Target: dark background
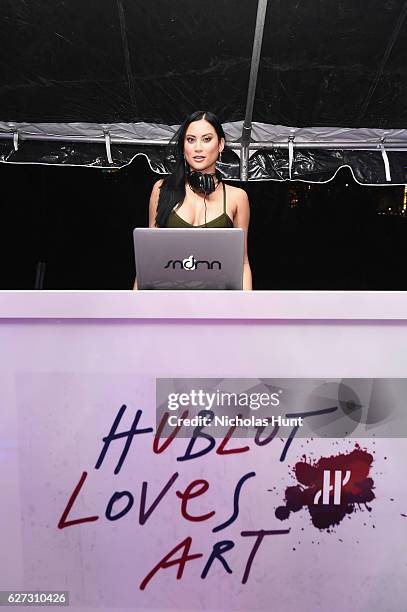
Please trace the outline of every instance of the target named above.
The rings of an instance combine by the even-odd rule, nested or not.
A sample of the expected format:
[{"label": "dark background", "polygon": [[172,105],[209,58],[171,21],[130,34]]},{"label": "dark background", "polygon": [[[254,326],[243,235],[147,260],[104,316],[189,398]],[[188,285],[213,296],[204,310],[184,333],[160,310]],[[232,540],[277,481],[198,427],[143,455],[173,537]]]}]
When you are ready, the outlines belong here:
[{"label": "dark background", "polygon": [[[257,1],[213,0],[155,0],[151,2],[140,0],[45,0],[30,2],[26,0],[3,0],[0,38],[3,42],[0,63],[2,82],[0,120],[20,122],[82,122],[103,123],[144,121],[174,125],[197,108],[212,109],[224,122],[244,119],[257,7]],[[407,120],[407,90],[406,53],[407,33],[405,0],[274,0],[268,3],[253,115],[253,121],[277,125],[405,128]]]},{"label": "dark background", "polygon": [[[128,166],[120,170],[0,164],[1,205],[1,289],[34,289],[37,263],[45,261],[44,289],[98,289],[102,290],[131,289],[135,275],[132,233],[134,227],[148,225],[148,200],[152,185],[160,177],[151,171],[145,158],[139,156]],[[407,290],[405,263],[407,259],[407,220],[402,212],[404,187],[369,187],[357,185],[348,169],[342,169],[331,182],[324,184],[311,184],[296,182],[252,182],[240,185],[248,192],[251,205],[251,220],[249,236],[249,253],[255,289],[370,290]]]}]

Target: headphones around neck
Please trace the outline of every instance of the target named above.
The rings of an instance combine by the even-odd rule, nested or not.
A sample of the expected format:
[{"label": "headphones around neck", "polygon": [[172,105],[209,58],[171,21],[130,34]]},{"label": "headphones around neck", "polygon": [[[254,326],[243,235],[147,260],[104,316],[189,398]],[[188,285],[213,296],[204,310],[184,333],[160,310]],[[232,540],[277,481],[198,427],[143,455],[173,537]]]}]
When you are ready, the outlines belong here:
[{"label": "headphones around neck", "polygon": [[187,173],[187,178],[190,188],[196,193],[203,194],[207,196],[215,191],[217,184],[215,184],[215,177],[219,183],[222,179],[222,175],[217,169],[214,174],[203,173],[199,171],[193,170]]}]

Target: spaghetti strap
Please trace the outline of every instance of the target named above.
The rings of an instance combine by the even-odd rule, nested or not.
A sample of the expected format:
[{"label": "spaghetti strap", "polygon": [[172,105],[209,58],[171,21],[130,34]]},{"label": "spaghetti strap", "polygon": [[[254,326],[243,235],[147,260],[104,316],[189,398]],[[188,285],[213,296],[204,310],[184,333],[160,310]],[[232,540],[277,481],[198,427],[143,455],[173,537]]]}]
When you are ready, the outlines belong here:
[{"label": "spaghetti strap", "polygon": [[224,182],[222,180],[223,192],[223,205],[224,203],[223,209],[223,213],[226,213],[226,190]]}]

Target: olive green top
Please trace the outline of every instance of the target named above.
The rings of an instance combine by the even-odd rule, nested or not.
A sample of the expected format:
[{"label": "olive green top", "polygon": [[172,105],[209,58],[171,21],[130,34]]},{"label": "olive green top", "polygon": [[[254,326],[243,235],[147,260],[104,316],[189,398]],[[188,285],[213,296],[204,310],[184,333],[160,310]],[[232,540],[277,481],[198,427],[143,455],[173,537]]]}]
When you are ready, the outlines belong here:
[{"label": "olive green top", "polygon": [[189,223],[180,217],[174,209],[171,212],[168,218],[166,226],[168,228],[183,228],[187,227],[212,228],[229,228],[233,227],[233,222],[230,218],[226,212],[226,190],[225,185],[226,184],[222,183],[223,189],[223,213],[205,224],[197,226]]}]

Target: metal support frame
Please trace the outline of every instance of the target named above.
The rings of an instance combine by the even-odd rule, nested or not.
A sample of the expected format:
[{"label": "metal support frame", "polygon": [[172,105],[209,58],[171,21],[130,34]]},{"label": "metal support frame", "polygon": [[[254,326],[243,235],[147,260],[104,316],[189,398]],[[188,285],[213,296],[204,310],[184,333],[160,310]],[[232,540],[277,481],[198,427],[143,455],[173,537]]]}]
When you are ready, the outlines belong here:
[{"label": "metal support frame", "polygon": [[[101,129],[101,136],[66,135],[44,134],[35,134],[24,132],[19,129],[18,134],[19,142],[26,140],[39,141],[74,142],[87,143],[91,144],[92,143],[105,145],[106,133],[108,131],[111,144],[123,144],[142,145],[167,146],[171,139],[165,139],[161,140],[155,139],[142,139],[120,138],[112,136],[110,132],[106,129]],[[0,132],[0,140],[9,139],[13,140],[14,134],[16,132]]]},{"label": "metal support frame", "polygon": [[[381,139],[377,141],[304,141],[299,142],[295,140],[295,149],[314,149],[337,150],[357,150],[376,151],[380,149]],[[271,142],[267,141],[257,142],[251,142],[248,149],[262,149],[266,150],[275,149],[289,149],[289,140]],[[407,151],[407,141],[392,141],[386,139],[385,150],[402,151]]]},{"label": "metal support frame", "polygon": [[267,6],[268,0],[258,0],[256,22],[252,54],[248,89],[244,123],[242,131],[241,140],[240,177],[242,181],[248,181],[249,146],[251,137],[253,111],[261,51]]},{"label": "metal support frame", "polygon": [[361,124],[372,98],[383,75],[385,67],[394,47],[404,23],[407,13],[407,0],[405,0],[397,21],[389,40],[385,51],[377,70],[377,72],[365,99],[361,105],[356,120],[358,124]]},{"label": "metal support frame", "polygon": [[[382,139],[375,141],[310,141],[295,141],[295,149],[301,149],[351,150],[379,150],[382,143]],[[106,143],[106,137],[103,133],[98,137],[93,137],[73,135],[55,135],[33,134],[25,133],[19,129],[18,134],[18,143],[20,144],[24,141],[46,141],[97,144],[105,147]],[[122,138],[116,137],[109,133],[111,145],[119,145],[148,146],[165,147],[169,145],[171,139],[150,139]],[[247,150],[256,150],[289,149],[289,139],[274,141],[253,141],[247,144]],[[386,150],[399,151],[407,151],[407,141],[393,140],[386,138],[385,145]],[[241,143],[233,141],[227,141],[226,144],[229,149],[236,151],[242,151]],[[15,137],[15,132],[2,132],[0,135],[0,140],[9,140],[14,141]]]},{"label": "metal support frame", "polygon": [[121,35],[123,50],[124,60],[126,71],[128,86],[130,100],[132,107],[134,113],[137,114],[136,109],[137,109],[135,87],[134,79],[133,77],[131,63],[130,53],[127,35],[127,30],[123,0],[116,0],[119,18]]}]

